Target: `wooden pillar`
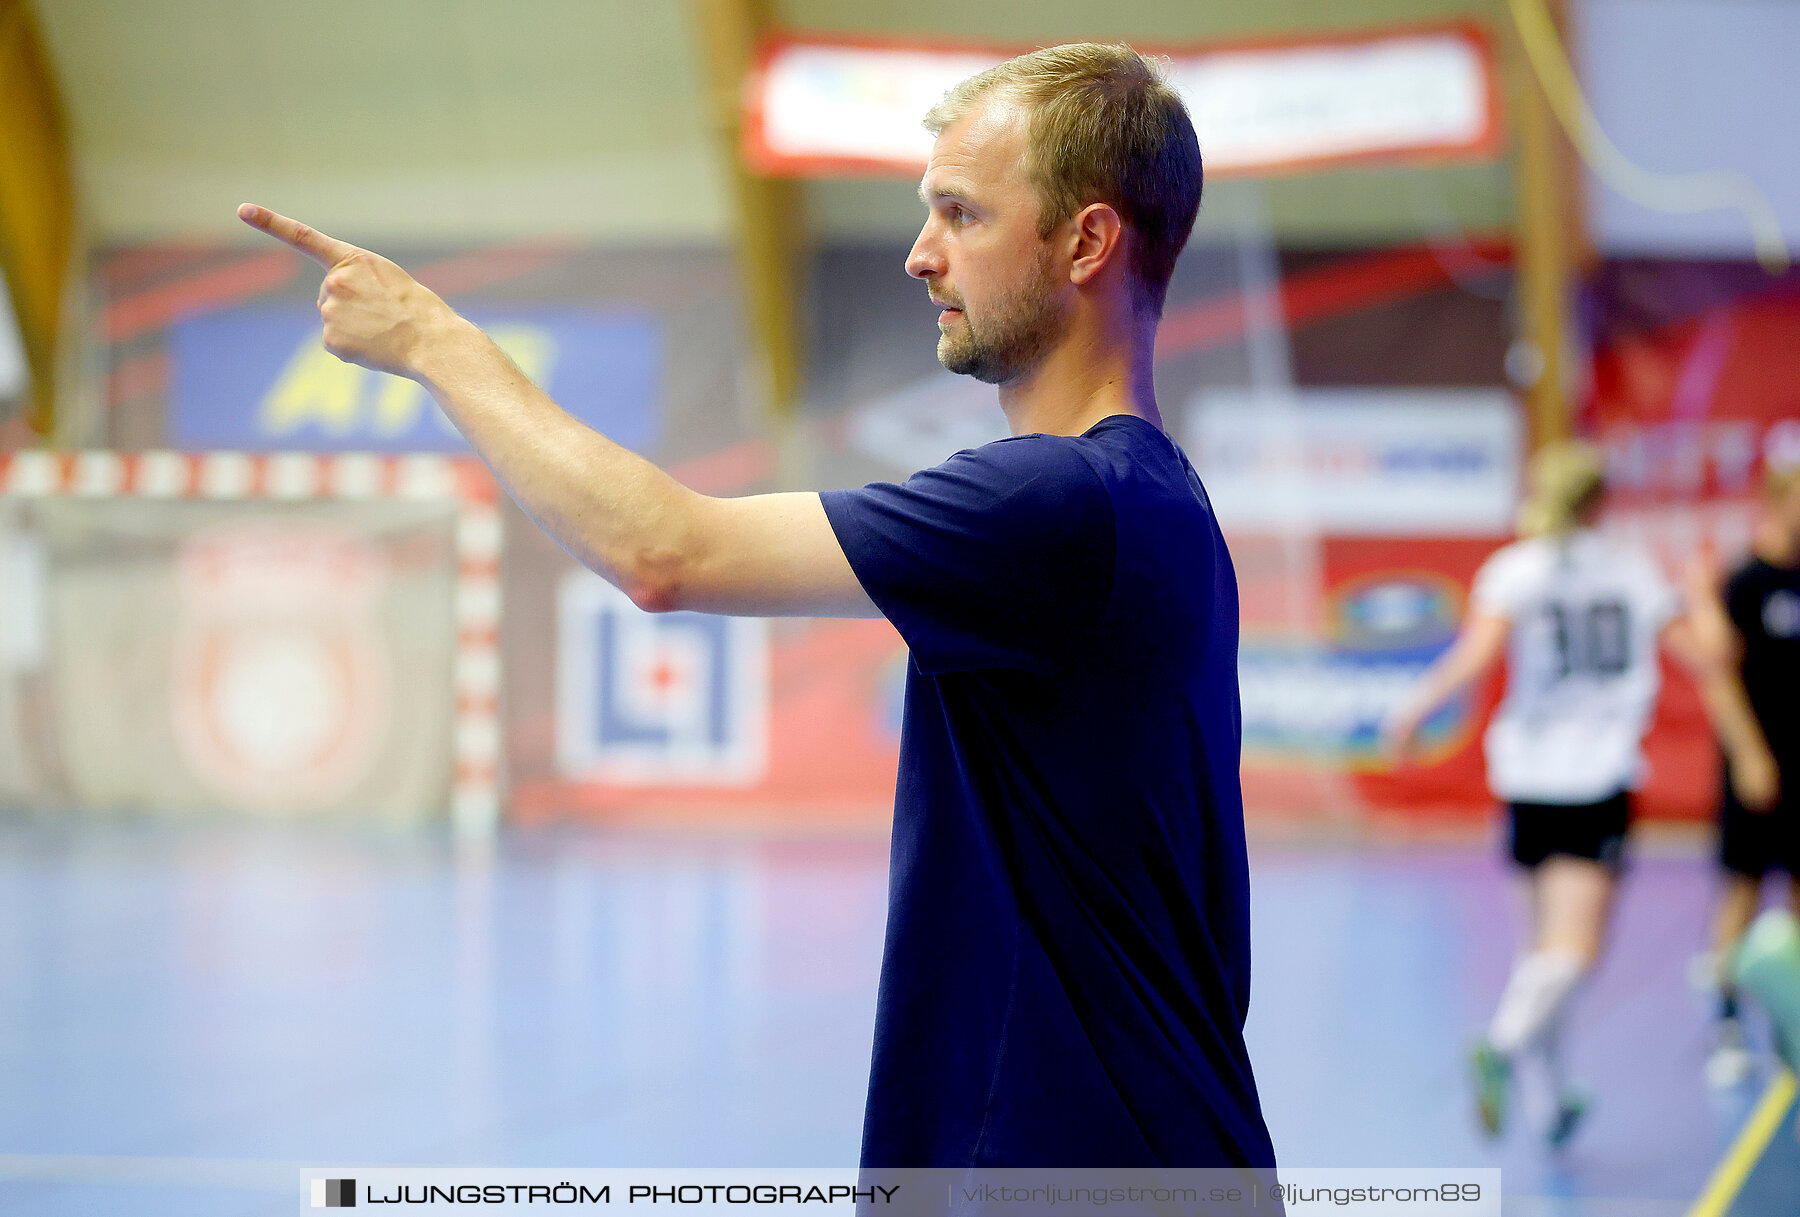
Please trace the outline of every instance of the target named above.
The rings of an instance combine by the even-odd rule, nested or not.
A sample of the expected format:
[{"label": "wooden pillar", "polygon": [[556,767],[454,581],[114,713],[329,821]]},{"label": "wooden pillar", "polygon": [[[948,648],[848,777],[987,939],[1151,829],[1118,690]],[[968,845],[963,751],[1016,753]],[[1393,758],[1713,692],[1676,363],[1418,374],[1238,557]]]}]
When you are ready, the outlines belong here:
[{"label": "wooden pillar", "polygon": [[797,416],[803,384],[800,314],[806,294],[802,280],[803,227],[799,215],[801,194],[798,182],[768,177],[752,171],[742,157],[742,90],[760,40],[771,26],[770,0],[692,0],[692,9],[700,37],[709,88],[709,110],[732,191],[735,248],[743,284],[746,311],[775,429],[781,430]]},{"label": "wooden pillar", "polygon": [[[1525,397],[1531,450],[1571,435],[1574,406],[1569,392],[1575,376],[1571,304],[1581,275],[1592,263],[1593,253],[1587,233],[1579,163],[1571,143],[1560,128],[1540,80],[1524,50],[1516,23],[1509,39],[1506,66],[1516,147],[1514,272],[1517,277],[1518,329],[1513,368]],[[1511,0],[1516,18],[1527,5],[1541,4],[1566,46],[1568,25],[1564,0]]]},{"label": "wooden pillar", "polygon": [[75,200],[66,123],[43,41],[27,0],[0,0],[0,268],[10,293],[30,377],[28,418],[35,431],[47,434],[53,423],[57,389],[56,372],[65,291],[73,252]]}]

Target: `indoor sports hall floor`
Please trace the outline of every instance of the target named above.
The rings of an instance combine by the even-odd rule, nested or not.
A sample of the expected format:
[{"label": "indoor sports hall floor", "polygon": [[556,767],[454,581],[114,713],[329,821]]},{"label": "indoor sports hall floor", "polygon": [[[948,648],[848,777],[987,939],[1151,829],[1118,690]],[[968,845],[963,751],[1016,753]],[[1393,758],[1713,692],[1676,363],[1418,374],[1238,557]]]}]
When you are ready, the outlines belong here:
[{"label": "indoor sports hall floor", "polygon": [[[0,818],[0,1212],[19,1216],[291,1213],[299,1166],[371,1163],[510,1166],[843,1165],[856,1153],[883,919],[885,842],[612,835],[570,830],[510,834],[487,860],[418,838],[111,822],[66,829],[49,817]],[[1780,1094],[1761,1104],[1761,1132],[1740,1133],[1766,1093],[1767,1075],[1728,1096],[1709,1094],[1699,1075],[1707,1044],[1703,1004],[1686,986],[1687,960],[1698,949],[1709,883],[1698,840],[1640,850],[1623,901],[1614,951],[1581,1001],[1568,1052],[1597,1095],[1590,1122],[1560,1160],[1549,1157],[1526,1126],[1490,1146],[1471,1127],[1463,1068],[1465,1045],[1499,993],[1515,917],[1506,876],[1487,844],[1333,847],[1271,842],[1254,845],[1256,971],[1249,1034],[1269,1120],[1282,1161],[1295,1166],[1501,1166],[1506,1212],[1526,1217],[1790,1217],[1800,1210],[1800,1149]]]}]

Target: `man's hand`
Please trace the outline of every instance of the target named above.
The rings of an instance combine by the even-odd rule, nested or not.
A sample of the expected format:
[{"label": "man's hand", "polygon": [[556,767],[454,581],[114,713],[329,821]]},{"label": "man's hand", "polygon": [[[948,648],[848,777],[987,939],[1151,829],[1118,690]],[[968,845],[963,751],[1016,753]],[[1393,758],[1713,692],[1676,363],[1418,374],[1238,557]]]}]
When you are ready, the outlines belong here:
[{"label": "man's hand", "polygon": [[341,359],[372,369],[418,379],[426,350],[464,324],[444,301],[386,258],[320,233],[294,220],[253,204],[242,204],[237,212],[240,219],[310,257],[326,271],[317,303],[323,320],[323,343],[327,351]]}]

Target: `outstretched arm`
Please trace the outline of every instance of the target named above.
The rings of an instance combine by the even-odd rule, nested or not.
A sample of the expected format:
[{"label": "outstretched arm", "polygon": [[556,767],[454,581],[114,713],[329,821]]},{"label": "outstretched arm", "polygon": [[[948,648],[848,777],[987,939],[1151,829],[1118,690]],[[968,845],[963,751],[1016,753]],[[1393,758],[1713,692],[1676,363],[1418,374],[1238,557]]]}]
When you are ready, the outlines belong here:
[{"label": "outstretched arm", "polygon": [[1501,655],[1511,626],[1506,618],[1477,608],[1471,610],[1453,644],[1426,670],[1415,687],[1383,724],[1383,749],[1391,764],[1402,765],[1410,758],[1420,725],[1442,704],[1487,672]]},{"label": "outstretched arm", "polygon": [[258,206],[244,204],[239,219],[306,254],[326,270],[319,297],[326,349],[343,360],[415,380],[427,389],[524,510],[569,553],[651,611],[686,609],[741,615],[879,616],[836,541],[817,493],[790,493],[716,499],[688,489],[658,467],[575,420],[532,383],[485,335],[393,262]]}]

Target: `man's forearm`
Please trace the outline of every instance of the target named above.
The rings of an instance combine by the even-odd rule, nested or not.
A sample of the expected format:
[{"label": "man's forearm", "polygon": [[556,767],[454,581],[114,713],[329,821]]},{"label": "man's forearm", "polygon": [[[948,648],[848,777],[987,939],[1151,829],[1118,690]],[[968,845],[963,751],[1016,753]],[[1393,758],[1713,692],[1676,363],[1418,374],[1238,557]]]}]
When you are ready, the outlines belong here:
[{"label": "man's forearm", "polygon": [[527,378],[478,328],[459,317],[445,322],[441,332],[423,337],[413,363],[415,374],[520,505],[564,549],[648,608],[664,607],[679,579],[680,561],[693,550],[697,495],[653,464],[574,419]]}]

